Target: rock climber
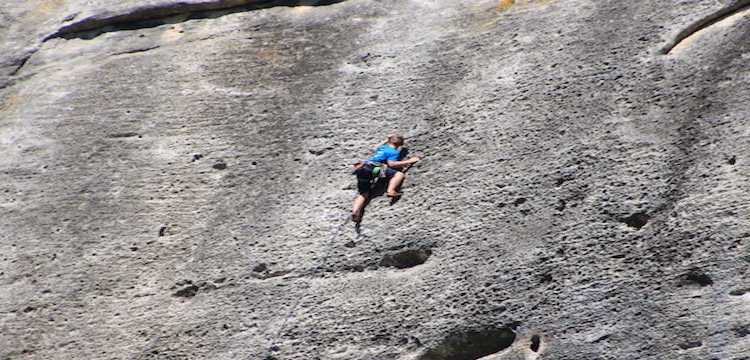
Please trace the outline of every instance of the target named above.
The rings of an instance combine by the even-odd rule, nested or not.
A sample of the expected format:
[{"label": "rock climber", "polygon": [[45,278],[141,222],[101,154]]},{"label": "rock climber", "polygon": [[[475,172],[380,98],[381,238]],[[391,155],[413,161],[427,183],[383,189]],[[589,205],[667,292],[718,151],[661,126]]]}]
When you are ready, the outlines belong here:
[{"label": "rock climber", "polygon": [[382,141],[370,148],[376,153],[369,160],[360,162],[356,164],[354,174],[357,174],[358,186],[358,194],[353,203],[352,208],[352,221],[359,223],[362,217],[362,210],[370,195],[370,184],[372,179],[377,176],[388,179],[387,189],[385,194],[390,197],[395,198],[402,196],[397,191],[399,186],[405,178],[405,173],[401,171],[402,167],[419,162],[421,159],[418,157],[412,157],[407,160],[401,161],[401,154],[400,149],[404,144],[404,137],[396,134],[387,137]]}]

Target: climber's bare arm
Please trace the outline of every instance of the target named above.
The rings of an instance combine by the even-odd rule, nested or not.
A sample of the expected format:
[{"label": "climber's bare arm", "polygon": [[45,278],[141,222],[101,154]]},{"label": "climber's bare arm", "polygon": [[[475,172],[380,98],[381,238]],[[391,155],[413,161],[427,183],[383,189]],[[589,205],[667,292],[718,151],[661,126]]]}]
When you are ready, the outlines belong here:
[{"label": "climber's bare arm", "polygon": [[379,147],[388,143],[390,137],[394,135],[388,135],[386,138],[377,144],[374,145],[369,148],[374,151]]},{"label": "climber's bare arm", "polygon": [[389,167],[401,167],[415,163],[420,161],[422,160],[418,157],[412,157],[412,158],[402,161],[394,161],[388,160],[387,163]]}]

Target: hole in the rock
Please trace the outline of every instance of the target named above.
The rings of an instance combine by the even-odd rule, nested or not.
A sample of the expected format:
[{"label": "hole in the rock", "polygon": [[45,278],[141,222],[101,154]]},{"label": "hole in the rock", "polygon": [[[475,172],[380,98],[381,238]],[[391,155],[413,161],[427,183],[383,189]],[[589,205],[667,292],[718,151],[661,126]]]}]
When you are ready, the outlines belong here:
[{"label": "hole in the rock", "polygon": [[735,165],[736,163],[737,157],[735,156],[733,156],[727,161],[729,165]]},{"label": "hole in the rock", "polygon": [[263,263],[261,263],[257,265],[253,268],[254,273],[255,272],[263,272],[267,270],[268,268],[267,264]]},{"label": "hole in the rock", "polygon": [[566,182],[574,179],[572,176],[568,175],[558,178],[557,178],[555,182],[556,186],[560,186]]},{"label": "hole in the rock", "polygon": [[686,285],[696,284],[702,287],[708,286],[713,284],[712,279],[708,275],[701,271],[696,269],[694,269],[681,276],[681,284]]},{"label": "hole in the rock", "polygon": [[750,288],[741,288],[737,289],[734,289],[729,292],[729,295],[734,296],[741,296],[745,294],[746,293],[750,292]]},{"label": "hole in the rock", "polygon": [[447,337],[436,347],[429,350],[419,357],[418,360],[475,360],[501,351],[512,345],[515,340],[516,335],[514,331],[507,327],[493,328],[481,330],[470,330],[465,332],[455,333]]},{"label": "hole in the rock", "polygon": [[519,198],[514,201],[514,205],[517,206],[518,206],[526,202],[527,200],[527,199],[522,197],[520,198]]},{"label": "hole in the rock", "polygon": [[599,343],[606,340],[610,337],[610,334],[606,334],[602,336],[601,336],[593,341],[593,343]]},{"label": "hole in the rock", "polygon": [[124,138],[138,136],[138,133],[134,132],[123,132],[121,133],[114,133],[109,135],[109,137],[114,138]]},{"label": "hole in the rock", "polygon": [[535,352],[538,352],[540,347],[540,337],[537,335],[533,335],[531,338],[530,349]]},{"label": "hole in the rock", "polygon": [[346,270],[352,271],[355,272],[361,272],[365,270],[364,266],[360,265],[354,265],[350,266],[346,266],[345,269]]},{"label": "hole in the rock", "polygon": [[689,342],[682,343],[678,345],[681,349],[686,350],[699,347],[703,345],[701,341],[687,341]]},{"label": "hole in the rock", "polygon": [[431,256],[432,252],[430,249],[409,249],[393,254],[385,255],[382,259],[380,263],[381,266],[394,267],[401,269],[408,268],[423,264]]},{"label": "hole in the rock", "polygon": [[739,326],[735,327],[732,329],[736,335],[736,336],[741,337],[745,337],[749,335],[750,335],[750,325],[745,325],[743,326]]},{"label": "hole in the rock", "polygon": [[196,285],[191,285],[189,286],[184,288],[174,293],[173,296],[178,297],[187,297],[185,298],[193,297],[198,293],[199,289],[200,288]]},{"label": "hole in the rock", "polygon": [[549,283],[553,281],[553,277],[552,274],[548,273],[544,273],[538,276],[540,284],[542,284]]},{"label": "hole in the rock", "polygon": [[639,229],[646,225],[650,219],[649,215],[643,212],[639,212],[631,215],[621,220],[624,223],[630,227],[637,229]]}]

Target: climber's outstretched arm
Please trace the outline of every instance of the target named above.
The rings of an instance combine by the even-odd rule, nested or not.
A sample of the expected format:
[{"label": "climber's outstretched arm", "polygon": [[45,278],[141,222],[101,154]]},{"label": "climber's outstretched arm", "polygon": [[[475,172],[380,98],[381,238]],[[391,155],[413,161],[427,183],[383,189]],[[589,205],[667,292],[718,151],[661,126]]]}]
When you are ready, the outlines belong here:
[{"label": "climber's outstretched arm", "polygon": [[402,161],[396,161],[388,160],[387,163],[389,167],[395,167],[397,168],[416,163],[422,160],[418,157],[413,157],[409,159]]},{"label": "climber's outstretched arm", "polygon": [[369,148],[374,151],[379,147],[388,143],[390,138],[390,137],[394,136],[393,134],[389,134],[386,138],[377,144],[374,145]]}]

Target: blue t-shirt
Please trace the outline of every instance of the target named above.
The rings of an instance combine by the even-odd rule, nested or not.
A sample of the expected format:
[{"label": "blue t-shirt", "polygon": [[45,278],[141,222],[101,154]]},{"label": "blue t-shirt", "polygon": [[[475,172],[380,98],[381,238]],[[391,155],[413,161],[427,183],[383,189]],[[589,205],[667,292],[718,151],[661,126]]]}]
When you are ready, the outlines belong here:
[{"label": "blue t-shirt", "polygon": [[387,163],[388,160],[393,161],[399,161],[400,156],[400,152],[392,146],[388,145],[382,145],[377,148],[375,154],[368,161]]}]

